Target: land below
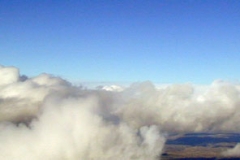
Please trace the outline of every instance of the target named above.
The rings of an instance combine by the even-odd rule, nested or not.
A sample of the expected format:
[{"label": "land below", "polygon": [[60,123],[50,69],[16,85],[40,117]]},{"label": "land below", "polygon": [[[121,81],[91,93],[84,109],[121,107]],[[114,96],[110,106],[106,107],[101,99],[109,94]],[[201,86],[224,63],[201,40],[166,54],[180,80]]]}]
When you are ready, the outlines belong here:
[{"label": "land below", "polygon": [[189,134],[180,135],[178,134],[174,134],[170,135],[166,143],[163,153],[161,157],[161,160],[239,160],[240,158],[240,157],[227,157],[222,153],[225,151],[229,149],[234,147],[236,144],[240,142],[240,134],[238,133],[191,133]]}]

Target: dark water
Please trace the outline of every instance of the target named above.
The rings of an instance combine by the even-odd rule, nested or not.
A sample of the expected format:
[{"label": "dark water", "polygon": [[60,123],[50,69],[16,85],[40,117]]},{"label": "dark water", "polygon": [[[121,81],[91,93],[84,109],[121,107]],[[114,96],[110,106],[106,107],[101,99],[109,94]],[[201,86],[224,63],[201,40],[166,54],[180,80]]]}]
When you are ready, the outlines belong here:
[{"label": "dark water", "polygon": [[209,133],[189,133],[191,134],[186,134],[182,137],[176,138],[178,139],[171,140],[167,140],[167,144],[183,145],[200,146],[207,146],[208,144],[225,143],[236,143],[240,142],[240,134],[238,133],[217,134]]},{"label": "dark water", "polygon": [[239,158],[174,158],[176,159],[171,159],[174,160],[239,160]]}]

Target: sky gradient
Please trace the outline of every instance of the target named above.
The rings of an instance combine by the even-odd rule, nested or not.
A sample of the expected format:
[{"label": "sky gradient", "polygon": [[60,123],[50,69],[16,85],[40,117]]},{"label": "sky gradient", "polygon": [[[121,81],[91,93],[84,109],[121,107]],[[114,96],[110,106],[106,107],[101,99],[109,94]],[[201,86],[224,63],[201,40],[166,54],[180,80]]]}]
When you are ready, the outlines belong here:
[{"label": "sky gradient", "polygon": [[143,0],[135,1],[131,0],[121,1],[111,0],[75,1],[71,0],[67,1],[53,1],[7,0],[0,0],[0,64],[6,66],[17,66],[23,75],[34,76],[44,72],[60,76],[72,81],[119,82],[136,82],[148,80],[158,83],[183,83],[188,82],[202,84],[208,84],[217,79],[236,81],[240,80],[240,67],[239,63],[240,57],[240,0],[163,0],[149,1]]}]

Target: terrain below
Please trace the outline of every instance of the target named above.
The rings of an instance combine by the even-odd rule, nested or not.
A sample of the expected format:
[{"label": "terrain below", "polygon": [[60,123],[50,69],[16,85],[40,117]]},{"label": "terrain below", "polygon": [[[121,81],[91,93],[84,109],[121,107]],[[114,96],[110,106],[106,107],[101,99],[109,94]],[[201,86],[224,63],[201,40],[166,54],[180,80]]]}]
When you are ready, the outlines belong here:
[{"label": "terrain below", "polygon": [[240,134],[236,133],[190,133],[192,134],[188,134],[182,135],[172,134],[168,139],[165,146],[162,156],[161,155],[161,160],[235,160],[240,159],[240,157],[227,157],[222,154],[222,153],[228,149],[233,148],[239,141],[240,143]]}]

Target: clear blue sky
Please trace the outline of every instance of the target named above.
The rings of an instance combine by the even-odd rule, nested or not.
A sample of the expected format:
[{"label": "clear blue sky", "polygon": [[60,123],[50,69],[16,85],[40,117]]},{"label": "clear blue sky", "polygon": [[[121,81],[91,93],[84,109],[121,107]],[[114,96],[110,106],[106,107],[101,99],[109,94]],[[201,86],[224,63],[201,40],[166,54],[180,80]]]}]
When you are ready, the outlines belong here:
[{"label": "clear blue sky", "polygon": [[240,80],[240,0],[234,0],[113,0],[80,0],[76,1],[70,0],[63,1],[59,0],[0,0],[0,64],[7,66],[15,66],[20,68],[22,74],[34,76],[44,72],[60,76],[75,81],[126,81],[131,82],[149,80],[158,83],[183,83],[188,82],[204,84],[210,84],[214,79]]}]

